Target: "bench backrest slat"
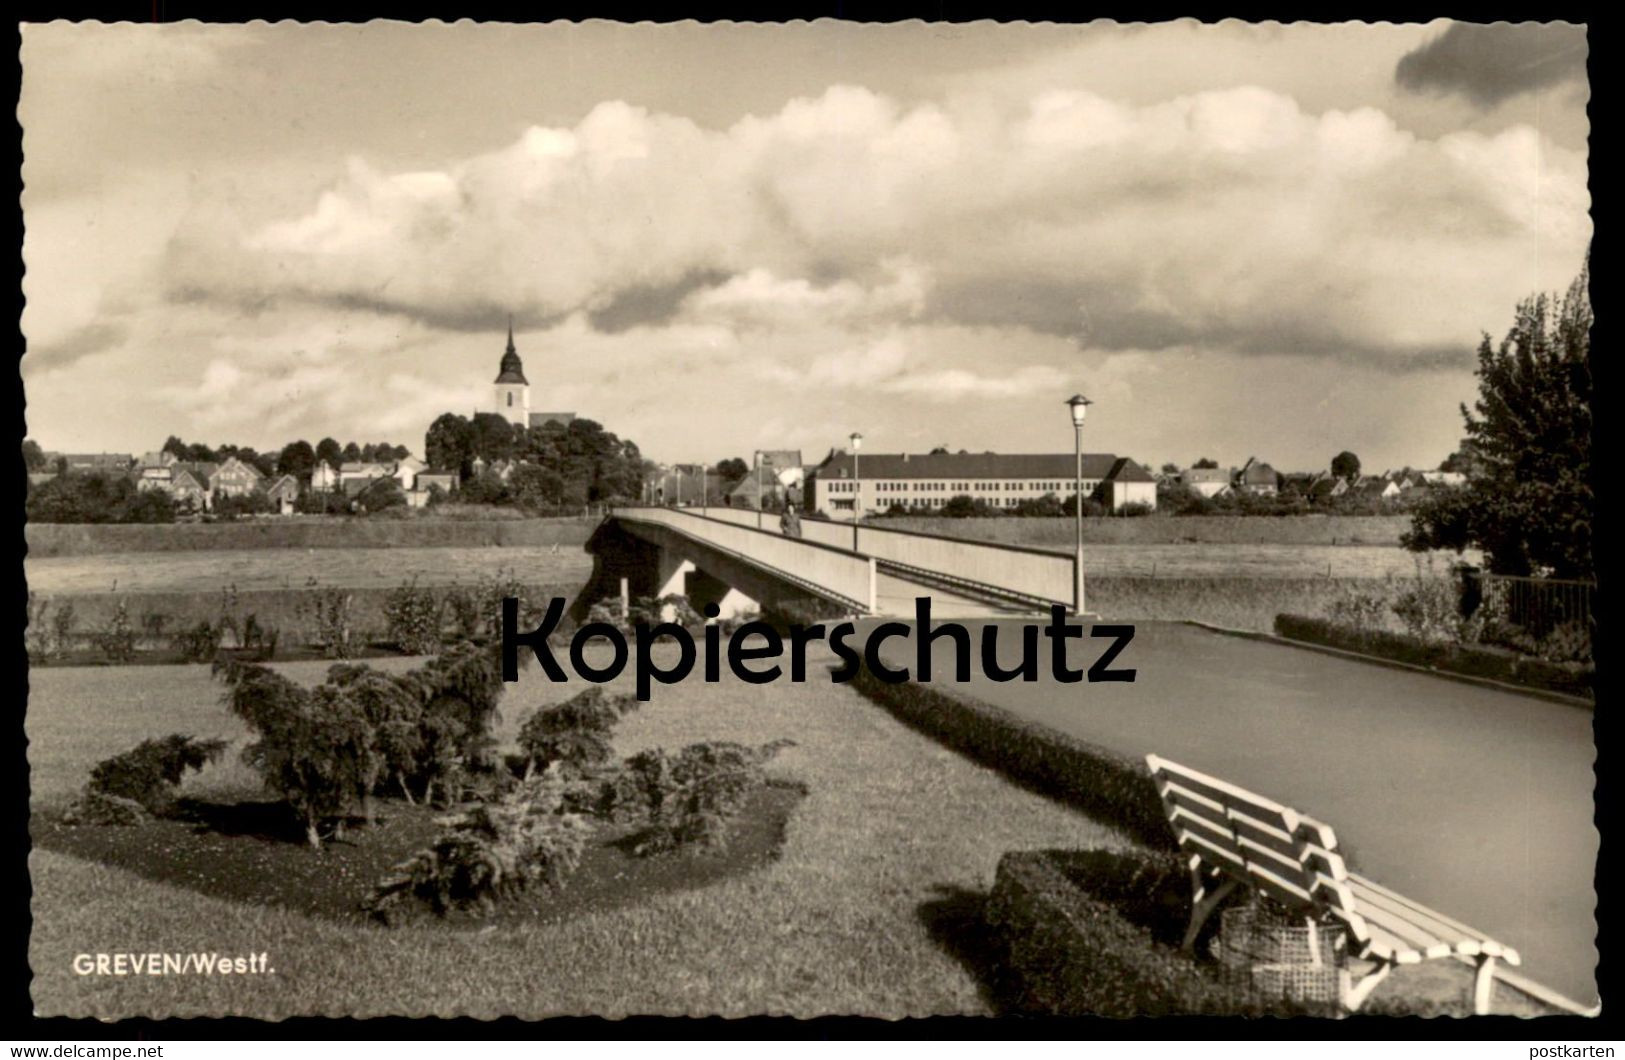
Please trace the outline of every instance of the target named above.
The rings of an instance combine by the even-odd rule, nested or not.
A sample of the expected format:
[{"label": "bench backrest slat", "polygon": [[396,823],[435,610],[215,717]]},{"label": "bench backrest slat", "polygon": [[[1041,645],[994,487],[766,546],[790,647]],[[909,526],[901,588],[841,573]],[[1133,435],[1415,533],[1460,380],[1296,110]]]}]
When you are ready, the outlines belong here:
[{"label": "bench backrest slat", "polygon": [[1150,754],[1147,761],[1182,850],[1215,868],[1242,879],[1291,908],[1330,912],[1348,924],[1357,950],[1369,941],[1369,931],[1357,909],[1355,898],[1349,887],[1347,866],[1337,848],[1336,835],[1328,825],[1232,784]]}]

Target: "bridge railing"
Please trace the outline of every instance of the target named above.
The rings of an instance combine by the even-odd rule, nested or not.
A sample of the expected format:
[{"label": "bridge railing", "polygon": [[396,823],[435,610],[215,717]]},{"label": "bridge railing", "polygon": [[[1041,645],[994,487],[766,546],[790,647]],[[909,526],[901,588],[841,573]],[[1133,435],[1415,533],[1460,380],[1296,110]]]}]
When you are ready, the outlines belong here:
[{"label": "bridge railing", "polygon": [[[953,582],[988,588],[1033,601],[1072,606],[1075,589],[1074,556],[1021,546],[967,540],[864,524],[858,527],[855,550],[852,524],[805,517],[800,523],[803,540],[872,557],[880,561],[921,572]],[[720,522],[778,533],[779,515],[775,512],[715,506],[703,510],[704,516]],[[695,516],[703,514],[700,508],[664,509]]]},{"label": "bridge railing", "polygon": [[873,612],[876,607],[876,566],[874,558],[815,541],[787,537],[779,533],[776,514],[766,529],[756,529],[753,517],[750,523],[734,518],[744,513],[739,510],[711,508],[710,513],[729,512],[731,516],[717,517],[689,508],[643,507],[618,507],[611,513],[617,518],[661,525],[767,570],[820,595],[833,597],[862,611]]}]

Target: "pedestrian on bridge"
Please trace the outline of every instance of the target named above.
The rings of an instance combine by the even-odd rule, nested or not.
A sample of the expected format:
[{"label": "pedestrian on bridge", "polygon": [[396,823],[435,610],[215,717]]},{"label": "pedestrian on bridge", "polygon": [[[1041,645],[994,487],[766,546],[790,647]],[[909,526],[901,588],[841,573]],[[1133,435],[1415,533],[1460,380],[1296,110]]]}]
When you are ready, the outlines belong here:
[{"label": "pedestrian on bridge", "polygon": [[787,501],[780,520],[780,529],[784,535],[795,538],[801,538],[801,530],[800,521],[793,501]]}]

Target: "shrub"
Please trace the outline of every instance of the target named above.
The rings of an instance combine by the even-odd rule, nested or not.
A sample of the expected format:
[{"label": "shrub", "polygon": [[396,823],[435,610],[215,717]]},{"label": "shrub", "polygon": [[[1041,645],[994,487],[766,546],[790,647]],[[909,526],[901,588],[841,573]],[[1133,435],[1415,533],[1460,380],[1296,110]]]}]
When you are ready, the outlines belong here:
[{"label": "shrub", "polygon": [[66,652],[71,643],[76,621],[74,608],[71,602],[62,604],[51,619],[51,624],[54,654],[60,655]]},{"label": "shrub", "polygon": [[172,616],[165,612],[148,610],[143,612],[141,619],[141,625],[143,634],[152,640],[161,640]]},{"label": "shrub", "polygon": [[415,579],[390,591],[383,606],[390,638],[403,653],[416,655],[439,652],[442,644],[442,630],[445,605],[432,589],[418,586]]},{"label": "shrub", "polygon": [[61,819],[62,824],[70,826],[133,826],[143,824],[149,819],[149,815],[139,802],[126,798],[87,790],[66,809]]},{"label": "shrub", "polygon": [[613,757],[612,730],[621,717],[638,707],[637,700],[627,695],[608,696],[600,686],[592,686],[556,707],[536,711],[522,726],[518,736],[518,744],[531,768],[559,763],[568,776],[575,776],[607,762]]},{"label": "shrub", "polygon": [[1520,657],[1516,652],[1494,647],[1433,641],[1388,631],[1352,629],[1322,618],[1283,614],[1276,616],[1275,633],[1284,638],[1370,654],[1413,665],[1583,697],[1593,697],[1594,667],[1577,663],[1556,663],[1537,658]]},{"label": "shrub", "polygon": [[340,588],[326,587],[309,594],[309,602],[301,601],[302,610],[306,613],[312,642],[322,647],[325,657],[348,660],[354,652],[352,618],[353,595]]},{"label": "shrub", "polygon": [[443,606],[450,612],[453,625],[461,639],[474,639],[482,634],[484,619],[480,600],[476,593],[458,584],[446,592]]},{"label": "shrub", "polygon": [[198,624],[190,630],[175,636],[174,644],[187,662],[207,663],[215,660],[221,645],[221,635],[219,630],[206,620],[200,620]]},{"label": "shrub", "polygon": [[1389,587],[1384,582],[1382,590],[1373,589],[1345,582],[1338,585],[1337,594],[1327,606],[1327,616],[1333,622],[1358,630],[1377,630],[1385,627],[1388,614],[1394,610],[1390,597]]},{"label": "shrub", "polygon": [[794,741],[779,740],[754,748],[726,741],[692,744],[672,756],[657,748],[640,753],[627,760],[619,775],[608,784],[604,808],[614,819],[641,818],[650,822],[634,843],[634,851],[642,857],[690,846],[713,849],[725,846],[733,819],[767,780],[763,765],[785,747],[794,746]]},{"label": "shrub", "polygon": [[145,740],[129,751],[101,761],[92,770],[87,792],[102,796],[131,800],[150,813],[160,816],[171,808],[181,780],[187,771],[200,771],[205,765],[218,759],[228,744],[223,739],[201,740],[187,735],[173,734],[160,740]]},{"label": "shrub", "polygon": [[448,828],[428,847],[400,865],[375,887],[366,907],[375,916],[389,923],[412,902],[422,903],[441,916],[455,909],[473,909],[488,914],[499,900],[512,897],[537,884],[555,890],[578,865],[590,827],[579,815],[561,812],[562,790],[556,774],[530,778],[503,798],[480,804],[443,822]]},{"label": "shrub", "polygon": [[136,637],[125,602],[119,599],[106,627],[95,635],[95,643],[109,661],[116,664],[126,664],[134,660]]},{"label": "shrub", "polygon": [[51,603],[49,598],[38,597],[31,589],[27,595],[26,607],[25,648],[30,662],[39,663],[60,654],[61,649],[53,627],[48,621]]},{"label": "shrub", "polygon": [[269,788],[281,795],[302,819],[310,847],[321,849],[321,825],[348,814],[381,771],[370,725],[359,702],[331,684],[308,690],[261,666],[228,662],[222,666],[228,685],[226,705],[260,737],[243,750],[243,760],[257,771]]},{"label": "shrub", "polygon": [[997,939],[998,995],[1003,1007],[1025,1015],[1135,1017],[1189,1014],[1232,1015],[1292,1014],[1284,1005],[1265,1007],[1241,989],[1227,984],[1208,966],[1177,948],[1190,907],[1189,877],[1178,855],[1097,851],[1035,851],[1006,854],[1000,861],[984,914]]}]

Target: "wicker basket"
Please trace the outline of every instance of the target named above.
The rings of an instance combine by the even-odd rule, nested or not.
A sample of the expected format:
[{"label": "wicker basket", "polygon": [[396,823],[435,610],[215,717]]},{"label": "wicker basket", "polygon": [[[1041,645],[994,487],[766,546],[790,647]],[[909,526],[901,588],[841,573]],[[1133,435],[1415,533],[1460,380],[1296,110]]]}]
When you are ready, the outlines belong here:
[{"label": "wicker basket", "polygon": [[1347,943],[1342,924],[1309,924],[1305,919],[1256,901],[1221,912],[1219,932],[1212,945],[1224,979],[1256,1002],[1268,1006],[1284,1002],[1293,1006],[1336,1011],[1339,1001],[1340,974],[1347,966]]}]

